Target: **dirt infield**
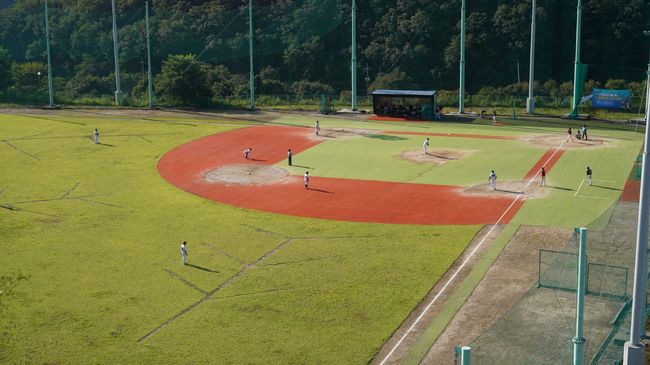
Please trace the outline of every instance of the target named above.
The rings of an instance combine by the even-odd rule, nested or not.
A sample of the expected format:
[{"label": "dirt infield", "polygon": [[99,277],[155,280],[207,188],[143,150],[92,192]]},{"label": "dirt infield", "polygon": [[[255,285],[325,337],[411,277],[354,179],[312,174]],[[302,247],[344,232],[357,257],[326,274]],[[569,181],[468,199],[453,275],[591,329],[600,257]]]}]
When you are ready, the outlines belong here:
[{"label": "dirt infield", "polygon": [[[196,195],[227,204],[281,214],[338,220],[385,223],[420,224],[494,224],[507,211],[500,223],[508,223],[523,204],[523,198],[515,201],[512,195],[502,194],[487,196],[463,194],[460,187],[330,178],[313,176],[308,190],[302,185],[302,176],[286,176],[280,184],[241,183],[251,176],[233,177],[242,180],[231,184],[206,179],[206,174],[222,167],[240,164],[267,166],[283,161],[286,157],[286,146],[292,146],[295,155],[325,140],[313,140],[313,130],[297,127],[257,126],[234,130],[202,138],[173,149],[160,159],[158,169],[161,176],[177,187]],[[248,161],[242,155],[242,146],[254,146]],[[422,202],[427,202],[429,208],[423,209]],[[247,170],[239,168],[239,173]]]},{"label": "dirt infield", "polygon": [[555,147],[561,144],[563,149],[571,149],[594,148],[615,147],[615,143],[614,139],[603,137],[595,136],[587,140],[578,140],[574,137],[572,141],[566,141],[567,136],[558,134],[545,134],[543,135],[528,136],[520,138],[520,140],[536,145],[547,147]]},{"label": "dirt infield", "polygon": [[271,166],[259,165],[236,164],[217,168],[206,173],[205,178],[206,180],[219,183],[243,185],[258,184],[276,184],[286,182],[289,175],[287,170]]},{"label": "dirt infield", "polygon": [[324,138],[334,138],[343,139],[352,138],[356,138],[360,137],[364,135],[368,135],[377,134],[377,131],[372,130],[349,128],[329,128],[325,129],[321,129],[319,136],[314,134],[311,137],[317,140],[321,140]]},{"label": "dirt infield", "polygon": [[488,184],[483,184],[469,187],[463,190],[463,193],[469,195],[475,195],[492,196],[496,194],[499,195],[511,196],[522,195],[528,198],[540,198],[546,196],[550,193],[550,190],[539,186],[539,182],[535,181],[531,183],[527,180],[523,180],[521,181],[512,181],[498,182],[496,190],[492,190]]},{"label": "dirt infield", "polygon": [[425,154],[420,150],[405,151],[400,154],[400,158],[404,160],[413,161],[419,163],[425,163],[444,164],[450,161],[456,160],[475,151],[448,150],[442,149],[431,149]]}]

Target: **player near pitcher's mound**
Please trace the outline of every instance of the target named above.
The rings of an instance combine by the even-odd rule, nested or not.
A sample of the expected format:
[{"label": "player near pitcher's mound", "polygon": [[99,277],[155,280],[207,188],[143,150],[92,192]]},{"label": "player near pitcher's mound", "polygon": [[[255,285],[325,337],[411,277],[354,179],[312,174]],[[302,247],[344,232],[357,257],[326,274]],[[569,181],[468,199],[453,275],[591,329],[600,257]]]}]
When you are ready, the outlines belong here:
[{"label": "player near pitcher's mound", "polygon": [[497,176],[494,170],[492,170],[488,178],[490,185],[490,186],[492,190],[496,190],[496,186]]},{"label": "player near pitcher's mound", "polygon": [[429,138],[428,136],[423,143],[423,152],[424,154],[428,154]]}]

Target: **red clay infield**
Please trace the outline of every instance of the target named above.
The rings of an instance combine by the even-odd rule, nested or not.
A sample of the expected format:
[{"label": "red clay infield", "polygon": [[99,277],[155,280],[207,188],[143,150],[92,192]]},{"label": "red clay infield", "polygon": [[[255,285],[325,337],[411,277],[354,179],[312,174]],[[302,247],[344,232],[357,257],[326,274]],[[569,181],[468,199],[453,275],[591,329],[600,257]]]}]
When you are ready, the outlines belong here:
[{"label": "red clay infield", "polygon": [[[205,173],[219,167],[237,164],[257,164],[272,165],[286,159],[287,148],[291,148],[295,155],[319,143],[313,136],[312,128],[265,126],[256,126],[208,136],[174,148],[162,157],[158,164],[159,174],[172,184],[186,191],[202,197],[227,204],[281,214],[335,220],[366,222],[410,224],[490,224],[498,222],[503,213],[502,223],[509,222],[523,204],[523,199],[516,199],[511,196],[473,196],[461,193],[462,187],[329,178],[312,176],[309,191],[303,187],[302,176],[291,176],[282,183],[257,185],[229,185],[205,180]],[[245,160],[242,152],[245,147],[252,147],[251,160]],[[549,158],[545,154],[542,161]]]},{"label": "red clay infield", "polygon": [[640,198],[640,180],[627,180],[621,198],[622,201],[631,202],[639,202]]}]

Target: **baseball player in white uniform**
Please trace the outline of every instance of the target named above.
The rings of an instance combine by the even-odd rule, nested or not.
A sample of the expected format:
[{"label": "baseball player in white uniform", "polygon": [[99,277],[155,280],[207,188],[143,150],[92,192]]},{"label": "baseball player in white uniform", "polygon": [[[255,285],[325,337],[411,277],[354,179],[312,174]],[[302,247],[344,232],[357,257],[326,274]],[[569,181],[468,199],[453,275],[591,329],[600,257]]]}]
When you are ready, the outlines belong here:
[{"label": "baseball player in white uniform", "polygon": [[309,189],[308,184],[309,186],[309,175],[308,170],[306,173],[305,171],[304,178],[304,185],[306,189]]},{"label": "baseball player in white uniform", "polygon": [[429,138],[428,136],[423,143],[423,150],[424,154],[428,154]]},{"label": "baseball player in white uniform", "polygon": [[243,151],[245,159],[247,159],[248,160],[250,152],[252,151],[252,147],[248,147],[250,148],[246,149]]},{"label": "baseball player in white uniform", "polygon": [[319,135],[320,133],[320,124],[318,120],[316,123],[315,129],[316,135]]},{"label": "baseball player in white uniform", "polygon": [[182,264],[185,265],[186,265],[187,258],[188,254],[186,246],[187,242],[185,241],[182,242],[180,249],[182,260]]},{"label": "baseball player in white uniform", "polygon": [[95,144],[99,144],[99,133],[97,128],[95,128],[94,133],[94,142]]},{"label": "baseball player in white uniform", "polygon": [[496,186],[497,176],[494,170],[492,170],[490,174],[488,180],[489,178],[490,185],[492,190],[496,190]]}]

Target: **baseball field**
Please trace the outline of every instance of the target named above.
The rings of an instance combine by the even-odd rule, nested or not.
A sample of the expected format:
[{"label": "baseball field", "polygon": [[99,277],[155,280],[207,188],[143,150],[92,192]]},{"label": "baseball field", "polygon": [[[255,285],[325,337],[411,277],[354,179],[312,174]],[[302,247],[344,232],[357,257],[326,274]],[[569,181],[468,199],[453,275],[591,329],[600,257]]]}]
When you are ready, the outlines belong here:
[{"label": "baseball field", "polygon": [[[105,363],[360,364],[383,361],[391,349],[384,345],[431,296],[449,306],[446,314],[432,320],[429,333],[439,333],[463,302],[451,289],[438,297],[432,290],[455,278],[447,272],[472,252],[465,251],[487,227],[500,227],[491,254],[496,257],[520,225],[562,228],[586,226],[601,218],[621,197],[642,144],[642,134],[627,126],[588,121],[589,141],[567,141],[566,128],[578,128],[583,122],[539,118],[501,121],[496,125],[472,118],[447,119],[441,122],[402,122],[273,113],[239,114],[127,110],[15,110],[0,111],[0,231],[3,253],[0,257],[0,363]],[[188,265],[181,265],[180,242],[188,241]],[[488,175],[492,169],[498,175],[496,191],[489,188]],[[589,185],[584,174],[588,165],[593,171],[593,183]],[[540,186],[540,167],[547,169],[545,186]],[[91,139],[95,127],[101,132],[99,145]],[[287,149],[293,149],[293,166],[287,164]],[[302,181],[305,171],[311,176],[308,190]],[[313,129],[317,118],[322,126],[318,136]],[[471,280],[457,290],[472,291]],[[423,140],[431,140],[425,154]],[[251,147],[248,160],[242,150]]]}]

